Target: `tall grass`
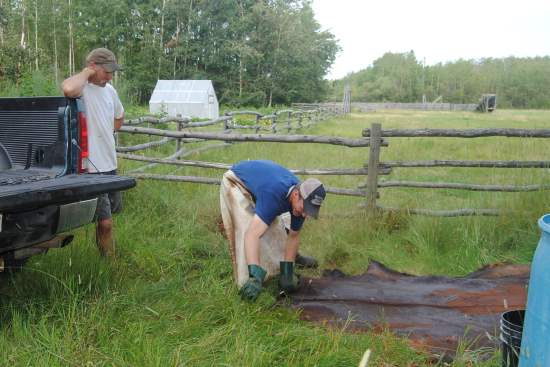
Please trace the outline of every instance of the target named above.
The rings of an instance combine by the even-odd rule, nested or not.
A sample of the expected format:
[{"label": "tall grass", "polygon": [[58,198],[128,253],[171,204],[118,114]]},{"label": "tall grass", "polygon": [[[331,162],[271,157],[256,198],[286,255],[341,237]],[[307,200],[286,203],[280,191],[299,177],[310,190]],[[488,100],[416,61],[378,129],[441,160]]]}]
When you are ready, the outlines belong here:
[{"label": "tall grass", "polygon": [[[430,364],[428,356],[409,348],[406,340],[385,332],[378,334],[353,334],[344,329],[327,329],[299,320],[299,313],[276,303],[276,284],[269,282],[266,290],[255,304],[241,302],[231,279],[231,265],[226,241],[219,231],[218,186],[140,181],[137,188],[125,193],[123,213],[115,217],[117,260],[107,262],[99,257],[95,248],[93,225],[77,231],[74,244],[32,259],[22,272],[3,276],[0,285],[0,359],[6,366],[357,366],[365,349],[372,349],[371,365],[417,366]],[[538,239],[537,218],[548,210],[547,193],[483,193],[449,190],[383,189],[380,202],[388,205],[444,209],[464,207],[491,207],[510,210],[502,217],[436,218],[390,214],[371,219],[358,207],[358,198],[329,196],[318,221],[307,221],[303,230],[302,252],[319,258],[321,269],[337,267],[352,275],[363,272],[372,258],[398,270],[418,274],[464,275],[488,263],[503,261],[529,262]],[[372,122],[382,122],[383,128],[410,127],[545,127],[550,113],[542,111],[497,111],[493,114],[386,111],[369,114],[356,114],[320,124],[307,133],[356,137]],[[544,160],[547,144],[543,139],[507,139],[503,138],[457,139],[391,139],[389,148],[383,148],[382,160],[437,159],[491,159]],[[271,159],[293,168],[316,167],[361,167],[368,158],[368,149],[308,145],[243,143],[191,157],[195,159],[232,163],[242,159]],[[477,169],[403,169],[394,170],[391,178],[481,183],[521,184],[546,182],[549,174],[547,170]],[[151,171],[181,175],[197,174],[220,178],[222,171],[158,166]],[[477,355],[461,347],[454,366],[466,366],[473,360],[481,366],[499,366],[498,354],[488,361],[477,361]],[[327,185],[352,188],[366,181],[364,177],[323,177]],[[172,153],[175,146],[157,148],[152,154],[160,156]],[[123,172],[142,163],[125,161],[120,163]],[[123,136],[120,143],[130,145],[141,138]],[[322,270],[312,270],[307,275],[319,276]]]}]

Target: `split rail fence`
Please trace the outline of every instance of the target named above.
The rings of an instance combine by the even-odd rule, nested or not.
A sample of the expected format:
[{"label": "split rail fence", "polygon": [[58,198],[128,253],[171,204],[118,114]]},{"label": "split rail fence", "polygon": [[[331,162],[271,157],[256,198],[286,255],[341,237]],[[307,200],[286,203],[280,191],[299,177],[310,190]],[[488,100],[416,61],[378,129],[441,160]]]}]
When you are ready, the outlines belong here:
[{"label": "split rail fence", "polygon": [[550,189],[550,185],[526,185],[522,186],[504,185],[490,185],[448,182],[386,181],[382,182],[378,180],[379,171],[390,172],[394,167],[412,168],[454,167],[477,168],[550,168],[550,161],[500,161],[482,160],[478,161],[458,160],[397,161],[380,162],[380,145],[376,143],[385,139],[401,137],[414,138],[432,137],[445,138],[513,137],[524,138],[550,138],[550,129],[513,129],[509,128],[469,129],[462,130],[454,129],[394,129],[382,130],[381,124],[372,124],[370,128],[364,130],[362,136],[370,138],[371,143],[368,167],[377,167],[379,170],[369,170],[366,188],[368,190],[366,208],[371,211],[382,209],[388,211],[406,211],[411,214],[448,217],[474,215],[495,216],[501,213],[496,209],[484,209],[466,208],[450,210],[437,210],[410,208],[390,208],[377,205],[377,195],[378,189],[387,188],[406,188],[446,189],[494,192],[522,192],[546,190]]},{"label": "split rail fence", "polygon": [[[225,170],[229,169],[232,165],[223,163],[186,160],[181,160],[182,157],[205,150],[227,146],[237,142],[261,142],[310,143],[336,145],[354,148],[369,146],[369,138],[354,139],[330,136],[287,134],[300,129],[306,129],[320,122],[333,117],[342,113],[343,109],[334,107],[326,108],[320,107],[315,109],[301,110],[284,110],[265,116],[255,111],[245,111],[229,112],[224,116],[211,121],[193,122],[187,117],[167,117],[163,118],[145,117],[127,121],[119,131],[123,133],[148,135],[161,137],[161,139],[128,147],[117,147],[118,157],[125,159],[148,163],[127,173],[136,178],[170,181],[187,182],[220,185],[221,179],[208,177],[192,176],[161,175],[145,173],[140,173],[157,164],[163,164]],[[367,175],[367,168],[358,168],[290,169],[293,173],[303,175]],[[176,150],[174,154],[163,158],[149,157],[141,155],[129,154],[135,152],[167,144],[176,139]],[[365,197],[366,190],[327,187],[327,192],[332,194]],[[189,150],[184,147],[185,143],[207,142],[208,141],[222,141],[221,145],[206,145]],[[145,124],[169,124],[176,123],[176,130],[161,129],[139,126]],[[188,129],[211,126],[222,125],[222,131],[195,132]],[[235,132],[246,130],[254,130],[254,133],[243,134]],[[253,119],[243,120],[238,118],[244,116]],[[260,134],[265,130],[270,134]]]},{"label": "split rail fence", "polygon": [[[436,210],[416,208],[392,208],[379,205],[379,190],[394,188],[416,188],[514,192],[536,191],[550,189],[550,185],[529,185],[525,186],[491,185],[445,182],[381,181],[380,177],[391,173],[393,168],[400,167],[430,168],[437,167],[538,168],[550,168],[550,161],[475,161],[453,160],[403,161],[380,161],[380,148],[389,146],[388,138],[408,137],[473,138],[493,136],[498,137],[550,138],[550,129],[472,129],[464,130],[442,129],[399,129],[383,130],[380,124],[372,124],[370,128],[364,130],[361,138],[354,139],[332,136],[306,135],[288,134],[299,129],[303,129],[341,113],[342,109],[322,109],[318,108],[306,111],[285,110],[266,116],[254,111],[229,112],[224,116],[212,121],[194,122],[187,118],[160,118],[144,117],[126,122],[120,131],[124,133],[157,136],[162,139],[129,147],[117,147],[120,158],[143,162],[147,164],[129,172],[135,178],[219,185],[221,180],[217,178],[196,176],[160,175],[141,172],[157,164],[163,164],[211,169],[226,170],[230,168],[231,164],[190,160],[181,160],[184,156],[208,149],[219,148],[221,145],[207,145],[189,150],[184,147],[185,143],[216,141],[222,142],[221,146],[229,146],[237,142],[277,142],[307,144],[311,143],[335,145],[351,148],[369,148],[368,161],[361,168],[318,168],[290,169],[293,173],[303,175],[343,175],[364,176],[367,182],[355,188],[326,187],[327,192],[331,194],[360,197],[366,199],[363,205],[369,213],[373,214],[381,211],[402,211],[412,214],[452,217],[456,216],[477,215],[491,216],[499,214],[498,210],[467,208],[448,210]],[[176,139],[176,153],[164,158],[151,157],[129,153],[166,144]],[[152,124],[166,123],[176,122],[176,130],[169,130],[138,126],[145,123]],[[217,125],[222,125],[222,131],[195,132],[188,129]],[[247,129],[255,133],[240,133]],[[243,122],[243,116],[250,119]]]}]

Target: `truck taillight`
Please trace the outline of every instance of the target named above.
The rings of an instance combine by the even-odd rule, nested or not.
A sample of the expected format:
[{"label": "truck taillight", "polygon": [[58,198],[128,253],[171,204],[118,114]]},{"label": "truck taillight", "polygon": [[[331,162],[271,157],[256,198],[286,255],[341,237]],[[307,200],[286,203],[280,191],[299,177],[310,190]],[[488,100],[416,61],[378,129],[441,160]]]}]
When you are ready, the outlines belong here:
[{"label": "truck taillight", "polygon": [[79,130],[79,140],[80,146],[78,162],[78,172],[81,173],[87,172],[87,168],[85,168],[84,164],[84,160],[89,157],[88,142],[88,134],[86,117],[83,112],[78,112]]}]

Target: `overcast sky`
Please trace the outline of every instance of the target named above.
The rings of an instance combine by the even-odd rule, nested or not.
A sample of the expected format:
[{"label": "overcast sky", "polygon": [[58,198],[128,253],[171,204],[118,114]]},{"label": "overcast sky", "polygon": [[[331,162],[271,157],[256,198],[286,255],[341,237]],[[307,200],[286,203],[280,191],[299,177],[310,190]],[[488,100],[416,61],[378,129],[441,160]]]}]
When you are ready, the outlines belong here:
[{"label": "overcast sky", "polygon": [[331,79],[340,78],[351,72],[364,69],[386,52],[401,53],[414,50],[417,60],[424,61],[428,65],[460,59],[477,59],[485,57],[503,57],[512,56],[523,57],[546,56],[550,55],[550,0],[423,0],[419,1],[405,0],[313,0],[315,15],[323,30],[328,30],[336,36],[342,49],[327,77]]}]

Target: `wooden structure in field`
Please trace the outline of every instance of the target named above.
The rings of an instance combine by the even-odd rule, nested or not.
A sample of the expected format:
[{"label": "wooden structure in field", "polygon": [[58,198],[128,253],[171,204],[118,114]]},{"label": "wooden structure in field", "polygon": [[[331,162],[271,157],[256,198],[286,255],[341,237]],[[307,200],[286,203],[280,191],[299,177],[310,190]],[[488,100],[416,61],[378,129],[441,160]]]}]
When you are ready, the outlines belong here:
[{"label": "wooden structure in field", "polygon": [[477,107],[476,110],[480,112],[493,112],[496,108],[496,94],[483,94]]},{"label": "wooden structure in field", "polygon": [[343,113],[347,114],[350,113],[351,113],[351,86],[348,84],[346,84],[345,88],[344,86],[343,106]]}]

